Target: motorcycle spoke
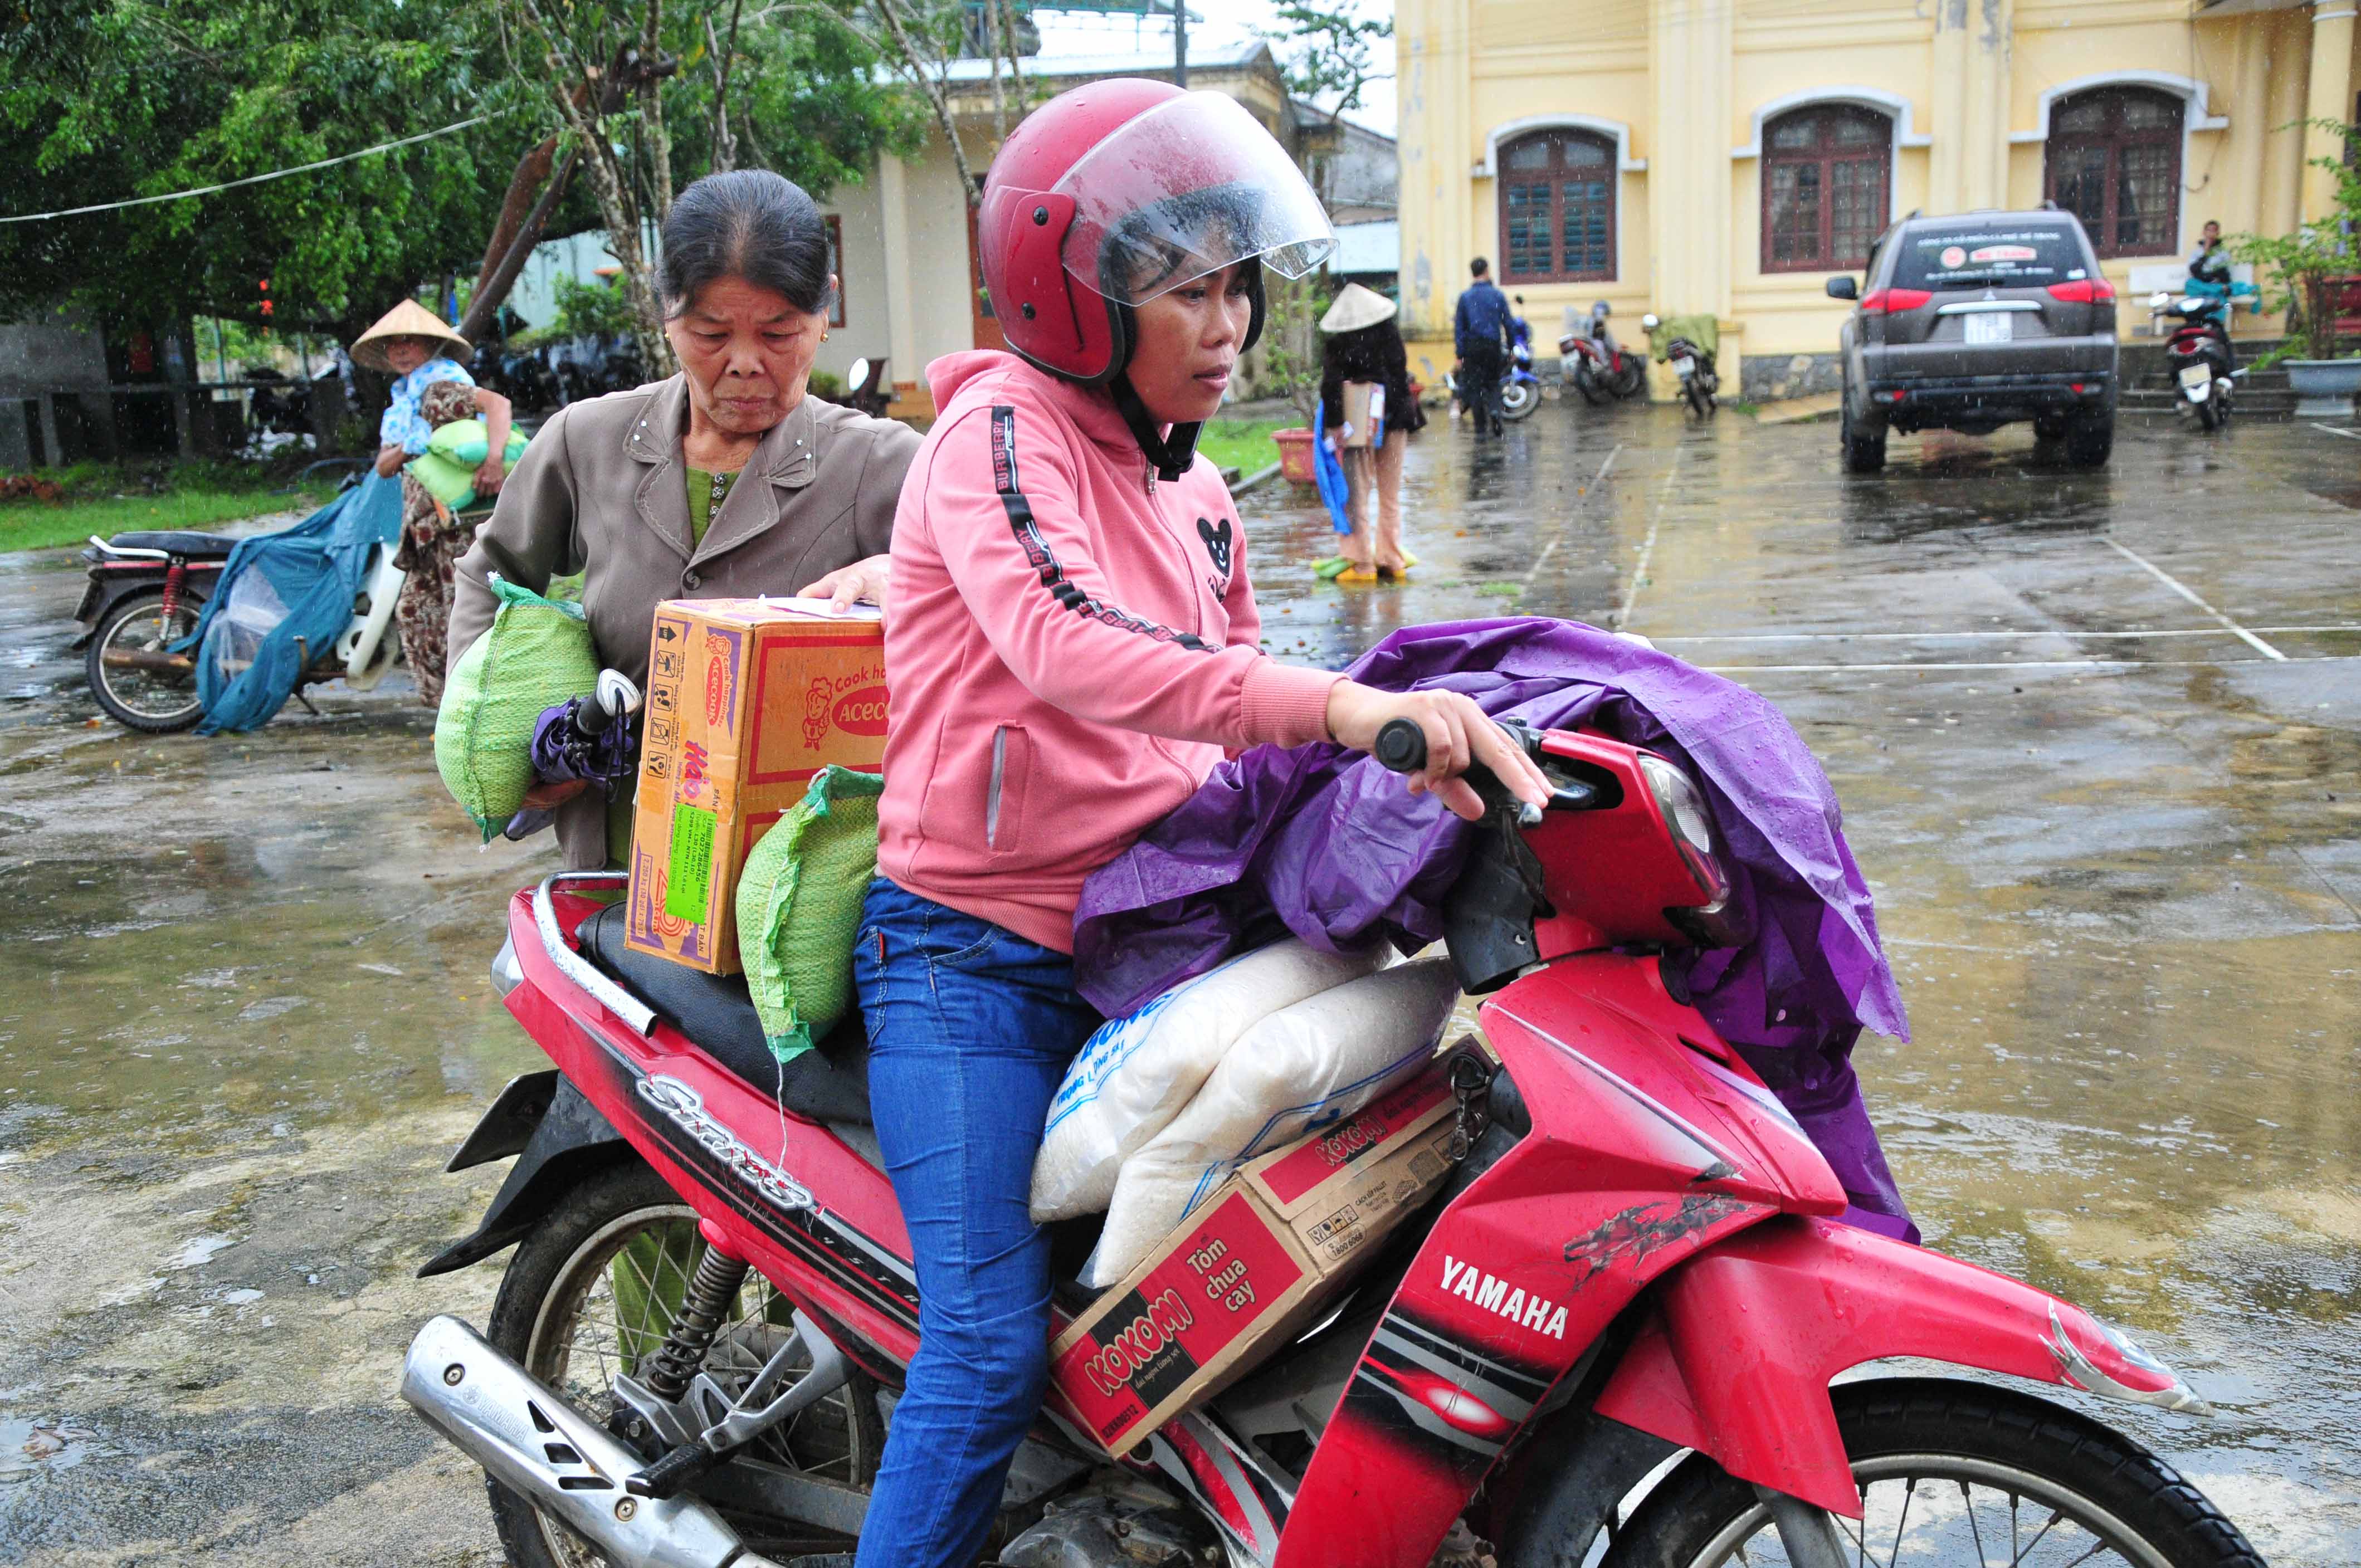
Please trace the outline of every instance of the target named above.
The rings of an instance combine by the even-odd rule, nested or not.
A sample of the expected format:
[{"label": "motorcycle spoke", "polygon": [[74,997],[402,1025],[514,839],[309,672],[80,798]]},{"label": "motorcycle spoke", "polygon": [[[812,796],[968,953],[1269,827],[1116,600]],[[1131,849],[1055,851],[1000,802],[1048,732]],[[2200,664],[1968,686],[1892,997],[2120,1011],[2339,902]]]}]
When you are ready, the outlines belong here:
[{"label": "motorcycle spoke", "polygon": [[1966,1516],[1975,1548],[1978,1568],[1989,1568],[1979,1523],[1976,1518],[1974,1497],[1967,1483],[1963,1480],[1957,1483],[1960,1492],[1964,1512]]},{"label": "motorcycle spoke", "polygon": [[1898,1562],[1903,1537],[1905,1530],[1911,1504],[1915,1497],[1917,1477],[1905,1477],[1905,1489],[1903,1504],[1897,1522],[1894,1545],[1888,1560],[1889,1564]]}]

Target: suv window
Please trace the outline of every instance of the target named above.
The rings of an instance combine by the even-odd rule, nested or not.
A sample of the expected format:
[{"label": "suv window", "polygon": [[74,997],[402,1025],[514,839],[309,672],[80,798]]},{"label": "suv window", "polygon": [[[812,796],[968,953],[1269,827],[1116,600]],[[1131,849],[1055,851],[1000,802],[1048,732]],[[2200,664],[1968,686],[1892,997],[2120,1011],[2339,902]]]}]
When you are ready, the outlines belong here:
[{"label": "suv window", "polygon": [[2086,278],[2088,263],[2081,236],[2071,228],[2054,224],[2009,226],[1983,225],[1926,227],[1898,237],[1894,286],[1934,291],[1991,287],[2036,287]]}]

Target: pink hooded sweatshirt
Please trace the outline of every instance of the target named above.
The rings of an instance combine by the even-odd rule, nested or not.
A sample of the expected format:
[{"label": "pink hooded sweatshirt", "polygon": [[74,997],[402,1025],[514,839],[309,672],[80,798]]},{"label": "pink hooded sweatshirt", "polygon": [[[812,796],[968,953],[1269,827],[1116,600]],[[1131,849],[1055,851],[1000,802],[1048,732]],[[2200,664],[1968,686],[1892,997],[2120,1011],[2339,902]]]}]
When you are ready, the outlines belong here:
[{"label": "pink hooded sweatshirt", "polygon": [[949,355],[928,367],[939,417],[909,471],[895,519],[885,660],[891,703],[880,826],[880,872],[906,889],[1067,952],[1082,881],[1193,793],[1228,750],[1326,738],[1325,705],[1338,674],[1283,664],[1265,655],[1235,506],[1215,468],[1202,456],[1176,484],[1159,482],[1106,393],[1061,381],[1002,351]]}]

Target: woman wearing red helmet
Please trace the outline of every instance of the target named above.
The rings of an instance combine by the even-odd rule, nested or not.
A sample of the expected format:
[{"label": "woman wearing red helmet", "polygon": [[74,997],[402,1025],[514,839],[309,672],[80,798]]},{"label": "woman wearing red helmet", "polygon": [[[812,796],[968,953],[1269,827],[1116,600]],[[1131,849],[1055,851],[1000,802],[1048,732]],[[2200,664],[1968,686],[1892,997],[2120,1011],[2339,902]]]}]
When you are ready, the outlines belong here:
[{"label": "woman wearing red helmet", "polygon": [[1071,90],[1030,115],[994,160],[976,222],[983,273],[1013,351],[954,354],[928,367],[939,416],[911,469],[895,519],[885,655],[892,698],[879,861],[856,950],[876,1132],[911,1234],[921,1302],[921,1343],[895,1416],[860,1548],[862,1568],[967,1568],[983,1546],[1011,1456],[1038,1409],[1048,1372],[1049,1252],[1027,1210],[1049,1099],[1097,1016],[1072,989],[1071,921],[1083,879],[1195,791],[1228,749],[1331,740],[1366,750],[1387,720],[1409,717],[1427,731],[1432,768],[1411,782],[1470,817],[1481,809],[1457,773],[1480,759],[1527,799],[1546,798],[1539,771],[1464,696],[1387,693],[1265,657],[1234,503],[1194,441],[1263,324],[1262,268],[1301,276],[1334,245],[1320,203],[1276,142],[1231,98],[1117,79]]}]

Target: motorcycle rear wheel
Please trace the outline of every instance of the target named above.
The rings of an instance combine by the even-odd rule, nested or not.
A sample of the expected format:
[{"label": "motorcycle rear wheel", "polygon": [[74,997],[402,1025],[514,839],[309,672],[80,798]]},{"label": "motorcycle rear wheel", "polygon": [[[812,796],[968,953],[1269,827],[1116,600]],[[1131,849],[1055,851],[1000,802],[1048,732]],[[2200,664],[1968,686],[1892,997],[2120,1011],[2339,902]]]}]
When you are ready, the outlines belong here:
[{"label": "motorcycle rear wheel", "polygon": [[[2065,1409],[2012,1390],[1943,1379],[1902,1379],[1851,1385],[1834,1391],[1845,1447],[1864,1497],[1865,1520],[1836,1519],[1847,1555],[1883,1568],[2086,1563],[2104,1568],[2264,1568],[2261,1557],[2213,1504],[2177,1473],[2130,1439]],[[1701,1455],[1692,1455],[1650,1494],[1607,1556],[1601,1568],[1714,1568],[1788,1562],[1767,1509],[1752,1488]]]},{"label": "motorcycle rear wheel", "polygon": [[[703,1250],[695,1212],[648,1166],[633,1161],[609,1167],[577,1184],[518,1246],[503,1277],[488,1327],[489,1341],[588,1418],[603,1425],[617,1408],[609,1379],[627,1356],[642,1355],[660,1343]],[[756,1439],[750,1452],[774,1465],[790,1466],[863,1489],[873,1485],[884,1437],[875,1382],[856,1372],[845,1390],[820,1401],[782,1430]],[[606,1561],[579,1539],[499,1482],[487,1480],[491,1509],[503,1545],[514,1568],[596,1568]],[[784,1561],[801,1554],[848,1550],[844,1539],[799,1522],[723,1512],[750,1549]],[[775,1293],[760,1274],[750,1274],[707,1360],[709,1371],[749,1359],[728,1354],[734,1334],[762,1331]]]},{"label": "motorcycle rear wheel", "polygon": [[2217,431],[2224,423],[2226,410],[2218,392],[2210,393],[2205,400],[2193,405],[2202,427],[2208,432]]},{"label": "motorcycle rear wheel", "polygon": [[192,658],[185,673],[154,668],[109,666],[106,656],[168,658],[167,646],[195,630],[203,602],[183,593],[168,624],[163,612],[163,589],[159,587],[132,592],[116,600],[104,613],[85,650],[85,680],[94,699],[108,715],[129,729],[148,733],[171,733],[189,729],[203,718],[203,707],[199,696]]}]

